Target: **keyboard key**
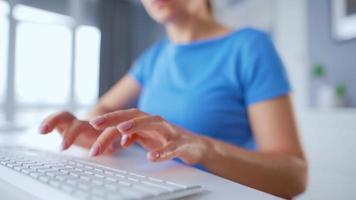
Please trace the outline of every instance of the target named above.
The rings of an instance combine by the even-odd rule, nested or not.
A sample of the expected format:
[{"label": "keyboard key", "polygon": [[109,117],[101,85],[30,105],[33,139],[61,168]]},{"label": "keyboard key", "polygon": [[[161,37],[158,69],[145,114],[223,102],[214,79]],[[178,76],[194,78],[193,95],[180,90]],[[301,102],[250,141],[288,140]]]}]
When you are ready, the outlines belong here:
[{"label": "keyboard key", "polygon": [[57,176],[59,175],[55,176],[55,180],[56,179],[59,181],[65,181],[67,179],[65,177],[61,176]]},{"label": "keyboard key", "polygon": [[165,182],[169,185],[175,186],[181,188],[187,188],[187,186],[175,183],[168,181]]},{"label": "keyboard key", "polygon": [[135,182],[139,182],[139,180],[135,178],[129,177],[128,180]]},{"label": "keyboard key", "polygon": [[57,181],[53,180],[52,179],[49,183],[51,186],[58,187],[62,184],[61,183]]},{"label": "keyboard key", "polygon": [[135,198],[135,196],[131,196],[123,193],[118,193],[114,194],[110,194],[106,196],[108,197],[105,199],[110,200],[128,200],[134,198]]},{"label": "keyboard key", "polygon": [[49,180],[49,178],[45,176],[40,176],[38,179],[42,182],[48,182]]},{"label": "keyboard key", "polygon": [[60,189],[66,192],[66,193],[70,193],[74,192],[74,188],[71,186],[66,185],[62,185]]},{"label": "keyboard key", "polygon": [[52,177],[52,178],[56,176],[56,174],[52,172],[46,172],[45,174],[50,177]]},{"label": "keyboard key", "polygon": [[94,173],[90,171],[84,171],[84,173],[90,175],[94,175]]},{"label": "keyboard key", "polygon": [[160,188],[164,190],[170,191],[172,192],[180,189],[181,188],[173,187],[172,187],[168,185],[158,184],[153,182],[145,181],[140,182],[145,185],[148,185],[154,187]]},{"label": "keyboard key", "polygon": [[6,166],[12,168],[13,168],[14,164],[12,163],[6,163]]},{"label": "keyboard key", "polygon": [[167,193],[168,191],[163,189],[150,186],[146,185],[133,185],[133,188],[142,191],[140,192],[145,192],[147,193],[156,195],[163,194]]},{"label": "keyboard key", "polygon": [[145,178],[145,176],[134,173],[130,173],[130,175],[135,176],[141,178]]},{"label": "keyboard key", "polygon": [[108,184],[104,185],[105,188],[109,190],[114,191],[118,189],[118,187],[114,184]]},{"label": "keyboard key", "polygon": [[123,174],[128,174],[128,172],[124,170],[116,169],[115,170],[115,171]]},{"label": "keyboard key", "polygon": [[79,178],[79,175],[75,173],[71,173],[73,172],[69,173],[69,176],[73,178]]},{"label": "keyboard key", "polygon": [[160,182],[158,183],[163,183],[163,180],[158,179],[150,177],[148,179],[151,181]]},{"label": "keyboard key", "polygon": [[36,172],[36,170],[32,170],[27,168],[23,168],[22,167],[21,172],[25,174],[30,174],[32,172]]},{"label": "keyboard key", "polygon": [[121,174],[115,174],[115,176],[121,178],[125,178],[125,176]]},{"label": "keyboard key", "polygon": [[59,171],[65,173],[65,174],[69,174],[69,171],[64,169],[60,169]]},{"label": "keyboard key", "polygon": [[92,179],[90,177],[86,176],[80,176],[80,180],[81,179],[85,181],[90,181]]},{"label": "keyboard key", "polygon": [[92,194],[99,196],[103,196],[108,192],[102,189],[96,188],[95,188],[89,192],[93,193]]},{"label": "keyboard key", "polygon": [[86,169],[93,169],[93,167],[89,166],[85,166]]},{"label": "keyboard key", "polygon": [[7,161],[3,160],[4,161],[0,161],[0,164],[5,165],[7,164]]},{"label": "keyboard key", "polygon": [[74,168],[74,170],[72,171],[79,173],[80,172],[84,172],[84,170],[79,168]]},{"label": "keyboard key", "polygon": [[82,168],[83,166],[84,168],[84,165],[80,163],[75,163],[76,165],[77,166]]},{"label": "keyboard key", "polygon": [[127,186],[131,186],[132,184],[125,181],[120,181],[118,182],[120,185]]},{"label": "keyboard key", "polygon": [[114,174],[113,172],[109,171],[105,171],[104,174],[111,176],[115,175]]},{"label": "keyboard key", "polygon": [[104,176],[100,174],[94,174],[95,177],[100,178],[104,178]]},{"label": "keyboard key", "polygon": [[41,177],[41,174],[36,172],[32,172],[31,174],[30,172],[30,176],[34,178],[39,178],[40,175]]},{"label": "keyboard key", "polygon": [[76,186],[77,185],[77,181],[75,180],[70,179],[65,182],[69,185]]},{"label": "keyboard key", "polygon": [[103,172],[103,170],[98,168],[94,168],[94,171],[97,172]]},{"label": "keyboard key", "polygon": [[68,165],[66,165],[65,168],[69,170],[72,169],[76,168],[75,167]]},{"label": "keyboard key", "polygon": [[96,185],[100,186],[104,184],[104,180],[103,179],[99,180],[98,179],[94,179],[93,181],[92,179],[92,183]]},{"label": "keyboard key", "polygon": [[130,187],[126,187],[126,188],[120,190],[119,192],[124,195],[127,196],[135,198],[145,199],[146,198],[152,197],[154,196],[153,194],[148,192],[144,190],[138,190],[134,188]]},{"label": "keyboard key", "polygon": [[106,177],[106,180],[113,182],[116,182],[117,180],[117,179],[110,177]]},{"label": "keyboard key", "polygon": [[87,184],[80,184],[79,183],[78,188],[86,191],[90,189],[90,186]]},{"label": "keyboard key", "polygon": [[80,199],[87,199],[89,196],[90,195],[85,192],[78,190],[79,191],[75,191],[73,194]]}]

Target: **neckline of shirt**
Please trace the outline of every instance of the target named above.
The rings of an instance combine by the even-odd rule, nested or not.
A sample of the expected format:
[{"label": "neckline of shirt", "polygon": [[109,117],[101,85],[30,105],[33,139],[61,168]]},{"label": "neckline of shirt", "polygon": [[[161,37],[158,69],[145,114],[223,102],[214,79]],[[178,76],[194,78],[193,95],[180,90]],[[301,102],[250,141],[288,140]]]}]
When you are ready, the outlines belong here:
[{"label": "neckline of shirt", "polygon": [[180,49],[191,48],[197,47],[209,44],[212,44],[217,42],[221,42],[221,41],[229,38],[240,32],[242,30],[234,30],[226,34],[219,36],[212,37],[210,38],[193,41],[189,43],[185,44],[181,44],[172,42],[168,37],[166,37],[166,41],[167,41],[169,45],[176,49]]}]

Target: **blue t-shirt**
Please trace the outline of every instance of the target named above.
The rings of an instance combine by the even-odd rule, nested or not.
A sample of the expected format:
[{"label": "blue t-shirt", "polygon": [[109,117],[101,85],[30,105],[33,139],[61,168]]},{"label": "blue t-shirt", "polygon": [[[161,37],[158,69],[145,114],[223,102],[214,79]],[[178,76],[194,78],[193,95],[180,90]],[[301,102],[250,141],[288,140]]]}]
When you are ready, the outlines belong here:
[{"label": "blue t-shirt", "polygon": [[248,118],[247,109],[249,105],[264,101],[287,94],[291,91],[284,67],[269,36],[263,32],[253,29],[242,29],[221,37],[184,44],[175,44],[166,39],[155,44],[141,55],[128,73],[139,82],[142,88],[142,92],[139,98],[137,107],[141,110],[148,113],[161,116],[170,122],[196,133],[212,137],[237,146],[252,150],[257,149],[252,133]]}]

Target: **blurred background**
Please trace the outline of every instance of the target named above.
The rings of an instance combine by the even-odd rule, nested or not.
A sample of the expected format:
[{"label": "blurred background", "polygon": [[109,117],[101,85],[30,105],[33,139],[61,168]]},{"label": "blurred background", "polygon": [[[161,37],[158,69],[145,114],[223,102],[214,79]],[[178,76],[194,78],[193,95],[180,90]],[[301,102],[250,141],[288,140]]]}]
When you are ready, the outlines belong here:
[{"label": "blurred background", "polygon": [[[152,21],[145,12],[139,0],[0,0],[0,134],[12,134],[33,131],[44,117],[50,113],[64,109],[72,111],[83,117],[100,96],[125,74],[136,57],[153,42],[165,36],[164,29]],[[356,0],[216,0],[212,0],[215,18],[222,23],[235,28],[252,27],[262,29],[271,35],[286,66],[293,88],[293,98],[302,139],[310,164],[309,188],[299,199],[356,199],[355,183],[356,171],[356,99]]]}]

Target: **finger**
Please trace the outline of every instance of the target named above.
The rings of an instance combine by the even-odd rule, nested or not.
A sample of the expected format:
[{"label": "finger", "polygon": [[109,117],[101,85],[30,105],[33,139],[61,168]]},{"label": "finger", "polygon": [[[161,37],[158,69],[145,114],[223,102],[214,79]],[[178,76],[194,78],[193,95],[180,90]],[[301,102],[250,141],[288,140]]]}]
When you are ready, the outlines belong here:
[{"label": "finger", "polygon": [[84,126],[82,126],[83,121],[76,120],[64,131],[63,136],[61,147],[61,149],[62,151],[68,149],[74,142],[81,133],[83,133],[84,129]]},{"label": "finger", "polygon": [[102,154],[108,147],[112,142],[120,137],[120,134],[118,130],[114,127],[108,127],[110,128],[106,128],[99,136],[92,146],[90,151],[89,154],[91,156],[96,156]]},{"label": "finger", "polygon": [[161,142],[160,141],[156,141],[149,138],[145,138],[140,136],[137,134],[133,134],[129,135],[122,135],[121,138],[121,145],[123,148],[127,148],[128,147],[135,143],[139,144],[141,147],[149,151],[155,149],[157,149],[158,146],[162,146]]},{"label": "finger", "polygon": [[[40,132],[44,134],[53,131],[53,129],[58,128],[66,123],[67,123],[75,118],[72,114],[66,111],[64,111],[57,113],[53,114],[48,117],[41,123]],[[63,129],[65,128],[60,128]]]},{"label": "finger", "polygon": [[130,146],[137,140],[138,140],[138,136],[135,134],[131,134],[133,135],[122,135],[120,145],[125,148],[126,148]]},{"label": "finger", "polygon": [[66,123],[76,118],[70,113],[65,111],[64,111],[62,112],[61,112],[51,115],[44,120],[41,124],[40,128],[39,129],[40,133],[45,134],[51,132],[55,128]]},{"label": "finger", "polygon": [[109,152],[114,152],[122,148],[121,143],[121,139],[117,139],[111,143],[108,148],[107,148]]},{"label": "finger", "polygon": [[105,114],[94,119],[90,121],[90,124],[95,128],[99,130],[101,130],[111,126],[114,126],[120,123],[131,119],[137,117],[141,116],[146,115],[146,114],[142,112],[137,109],[130,109],[126,110],[122,110],[109,113]]},{"label": "finger", "polygon": [[163,148],[153,151],[147,153],[147,157],[150,161],[154,162],[158,162],[170,160],[176,158],[177,158],[181,159],[184,163],[192,165],[197,163],[199,159],[198,157],[199,157],[197,153],[192,153],[191,144],[188,143],[184,141],[179,141],[177,142],[172,142],[163,147]]},{"label": "finger", "polygon": [[154,162],[158,162],[163,161],[174,159],[175,157],[179,157],[179,145],[175,142],[171,142],[169,143],[163,147],[154,151],[149,152],[147,153],[147,157],[150,161]]},{"label": "finger", "polygon": [[140,117],[129,120],[122,123],[117,126],[118,130],[123,134],[131,135],[132,134],[136,133],[139,135],[152,138],[152,131],[153,132],[157,134],[153,136],[153,137],[157,137],[162,141],[160,142],[164,142],[168,141],[176,136],[177,136],[176,131],[169,126],[160,116],[142,116],[144,117]]}]

